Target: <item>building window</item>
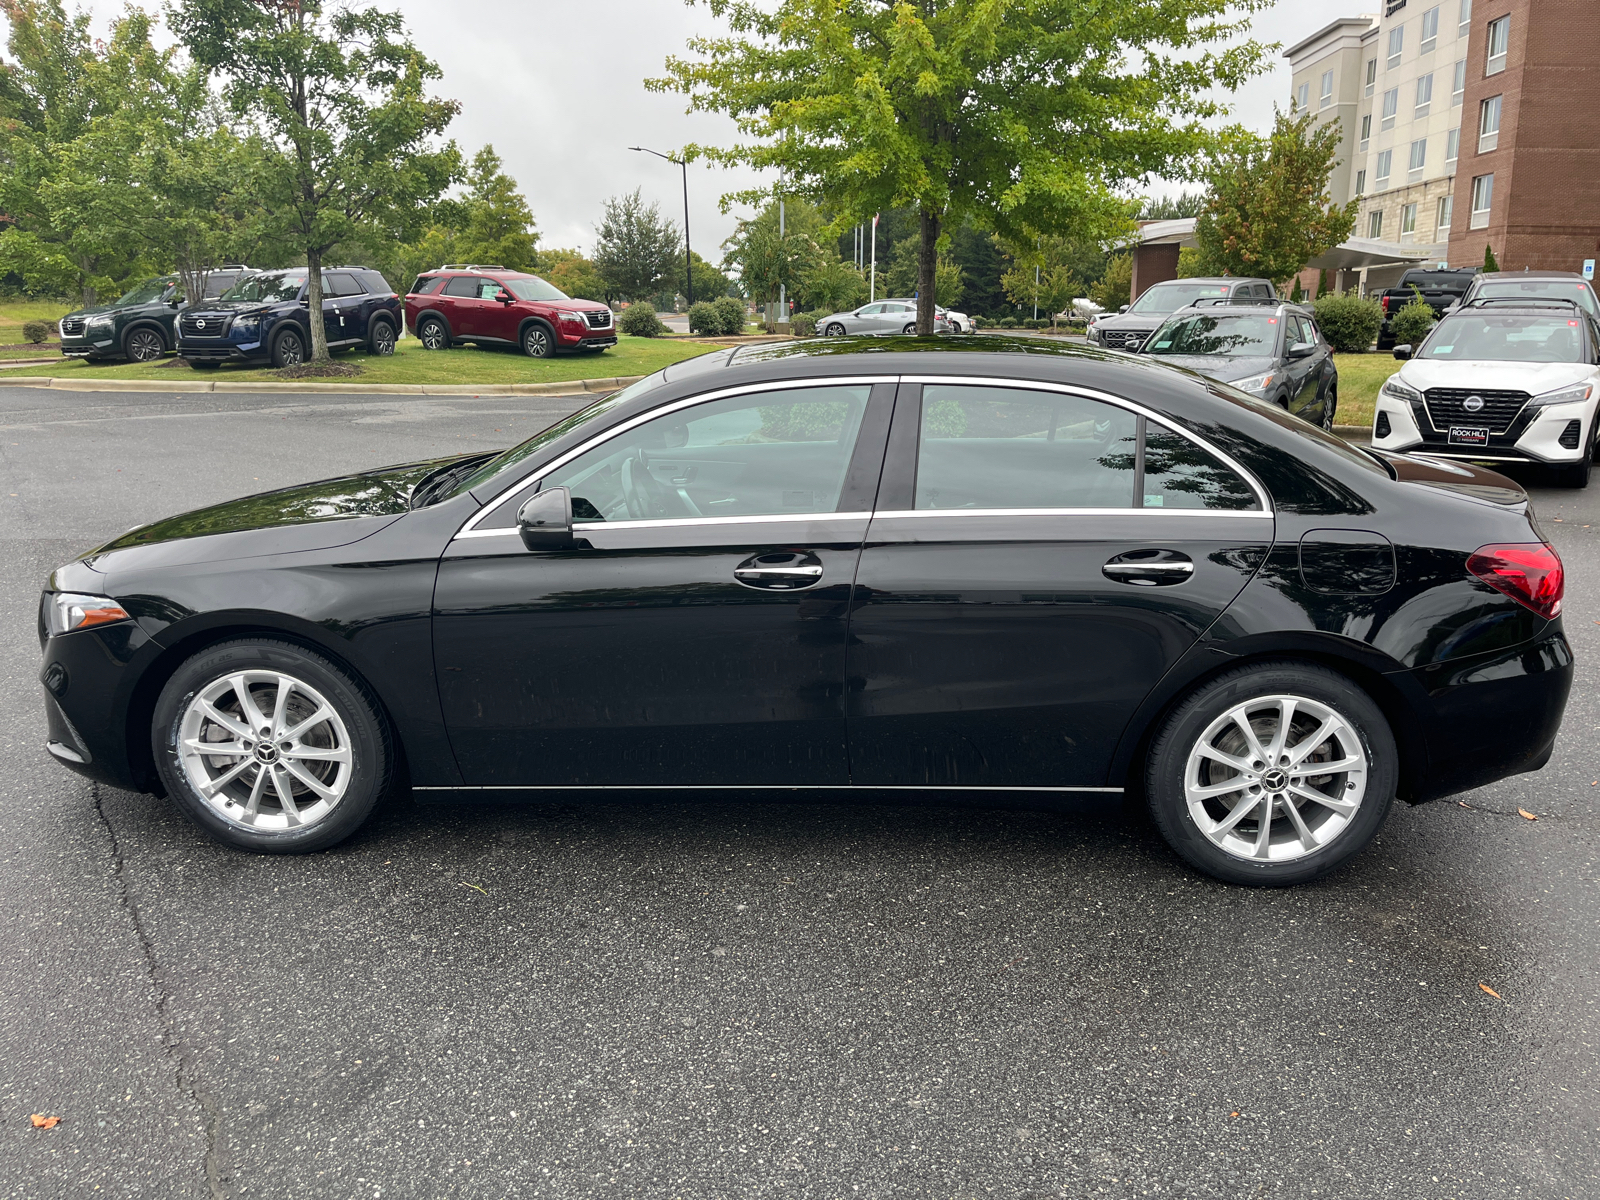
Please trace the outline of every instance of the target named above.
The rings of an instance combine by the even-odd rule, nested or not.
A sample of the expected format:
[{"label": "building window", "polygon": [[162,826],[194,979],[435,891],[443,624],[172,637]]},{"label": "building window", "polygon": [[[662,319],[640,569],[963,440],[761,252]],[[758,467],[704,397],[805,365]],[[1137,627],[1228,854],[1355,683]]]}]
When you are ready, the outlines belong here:
[{"label": "building window", "polygon": [[1383,223],[1383,214],[1381,210],[1375,210],[1369,214],[1368,235],[1370,239],[1381,239]]},{"label": "building window", "polygon": [[1440,10],[1437,6],[1424,13],[1421,22],[1421,41],[1419,47],[1419,53],[1428,53],[1435,49],[1437,40]]},{"label": "building window", "polygon": [[1355,196],[1359,197],[1365,194],[1366,177],[1367,173],[1365,169],[1357,171],[1356,175],[1355,190]]},{"label": "building window", "polygon": [[1367,60],[1366,66],[1365,85],[1365,95],[1371,97],[1374,93],[1378,63],[1376,58]]},{"label": "building window", "polygon": [[1388,55],[1385,69],[1395,69],[1400,65],[1404,39],[1404,25],[1398,25],[1390,30],[1388,42]]},{"label": "building window", "polygon": [[1427,138],[1414,140],[1410,145],[1409,165],[1408,170],[1413,173],[1420,171],[1425,167],[1426,159]]},{"label": "building window", "polygon": [[1480,102],[1480,131],[1477,150],[1480,154],[1495,150],[1497,146],[1501,120],[1502,96],[1495,96]]},{"label": "building window", "polygon": [[1303,111],[1307,110],[1309,106],[1309,83],[1303,83],[1298,86],[1295,95],[1295,105],[1298,110]]},{"label": "building window", "polygon": [[1368,150],[1371,132],[1372,117],[1369,113],[1362,116],[1361,126],[1359,152],[1364,153]]},{"label": "building window", "polygon": [[1427,115],[1430,110],[1433,85],[1433,76],[1431,73],[1418,78],[1416,82],[1414,116],[1419,118]]},{"label": "building window", "polygon": [[1452,106],[1460,106],[1463,102],[1466,77],[1466,59],[1455,62],[1453,78],[1451,102]]},{"label": "building window", "polygon": [[1509,42],[1509,27],[1510,19],[1509,15],[1490,23],[1488,27],[1486,76],[1503,72],[1506,68],[1506,61]]},{"label": "building window", "polygon": [[1384,93],[1382,104],[1382,112],[1381,129],[1388,130],[1394,128],[1398,105],[1399,88],[1393,88]]},{"label": "building window", "polygon": [[1447,131],[1446,164],[1457,161],[1459,153],[1460,131],[1459,126]]},{"label": "building window", "polygon": [[1400,237],[1402,241],[1413,240],[1415,233],[1418,204],[1414,202],[1403,206],[1401,212]]},{"label": "building window", "polygon": [[1472,0],[1460,0],[1458,19],[1458,36],[1465,37],[1469,36],[1472,11]]},{"label": "building window", "polygon": [[1381,187],[1385,185],[1391,173],[1392,155],[1392,150],[1385,150],[1378,153],[1375,177],[1376,184]]},{"label": "building window", "polygon": [[1447,236],[1452,221],[1453,207],[1453,195],[1447,194],[1439,199],[1437,208],[1436,241]]},{"label": "building window", "polygon": [[1489,224],[1494,178],[1493,173],[1472,178],[1472,208],[1469,228],[1474,229],[1486,228]]},{"label": "building window", "polygon": [[1334,72],[1330,70],[1324,73],[1321,80],[1320,108],[1326,108],[1332,104],[1334,92]]}]

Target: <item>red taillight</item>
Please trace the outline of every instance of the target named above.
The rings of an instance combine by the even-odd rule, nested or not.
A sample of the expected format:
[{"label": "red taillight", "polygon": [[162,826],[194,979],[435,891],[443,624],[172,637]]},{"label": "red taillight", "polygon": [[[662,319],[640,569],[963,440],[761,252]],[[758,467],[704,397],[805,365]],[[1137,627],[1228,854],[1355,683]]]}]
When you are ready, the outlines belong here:
[{"label": "red taillight", "polygon": [[1382,310],[1386,313],[1388,312],[1391,298],[1390,296],[1385,295],[1381,297],[1381,304]]},{"label": "red taillight", "polygon": [[1521,544],[1492,544],[1481,547],[1468,558],[1467,567],[1469,573],[1543,617],[1551,619],[1559,615],[1564,591],[1564,569],[1558,554],[1547,542]]}]

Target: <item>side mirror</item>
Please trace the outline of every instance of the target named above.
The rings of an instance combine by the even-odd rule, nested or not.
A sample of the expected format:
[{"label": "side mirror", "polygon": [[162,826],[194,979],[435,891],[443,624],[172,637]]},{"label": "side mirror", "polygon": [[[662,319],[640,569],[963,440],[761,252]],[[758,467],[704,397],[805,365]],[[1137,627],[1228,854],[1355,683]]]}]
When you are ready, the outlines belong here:
[{"label": "side mirror", "polygon": [[1299,342],[1290,347],[1288,355],[1289,359],[1301,359],[1312,355],[1316,350],[1315,343]]},{"label": "side mirror", "polygon": [[515,302],[515,298],[507,289],[502,289],[496,293],[496,299],[503,304],[509,304]]},{"label": "side mirror", "polygon": [[1413,347],[1408,344],[1406,345],[1398,345],[1394,348],[1393,357],[1398,360],[1404,361],[1412,359],[1413,355]]},{"label": "side mirror", "polygon": [[519,510],[517,520],[518,532],[525,547],[531,551],[556,551],[573,549],[575,545],[572,526],[572,510],[570,488],[559,486],[537,492],[524,503]]},{"label": "side mirror", "polygon": [[1124,314],[1129,311],[1131,305],[1124,304],[1120,306],[1118,311],[1119,315]]}]

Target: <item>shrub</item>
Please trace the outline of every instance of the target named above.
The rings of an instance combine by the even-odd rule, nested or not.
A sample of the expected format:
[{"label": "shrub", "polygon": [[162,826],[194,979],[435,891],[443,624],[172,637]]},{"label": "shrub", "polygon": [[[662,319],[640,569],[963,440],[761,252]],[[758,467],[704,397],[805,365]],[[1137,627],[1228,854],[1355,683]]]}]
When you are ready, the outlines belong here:
[{"label": "shrub", "polygon": [[810,337],[815,335],[817,326],[818,316],[813,313],[795,313],[791,318],[791,334],[802,337]]},{"label": "shrub", "polygon": [[1000,319],[997,323],[998,327],[1004,329],[1016,329],[1018,326],[1017,318],[1008,316]]},{"label": "shrub", "polygon": [[1390,318],[1390,335],[1397,345],[1419,346],[1436,322],[1435,314],[1419,292],[1413,286],[1414,298]]},{"label": "shrub", "polygon": [[1495,273],[1501,270],[1492,249],[1492,246],[1486,243],[1484,264],[1483,268],[1484,272]]},{"label": "shrub", "polygon": [[1357,353],[1366,351],[1374,341],[1382,322],[1382,310],[1377,301],[1362,299],[1353,295],[1329,294],[1316,300],[1313,307],[1316,322],[1331,346],[1338,352]]},{"label": "shrub", "polygon": [[49,338],[52,328],[49,322],[34,320],[23,323],[22,330],[24,339],[30,343],[42,343]]},{"label": "shrub", "polygon": [[689,308],[687,315],[690,333],[714,336],[721,335],[723,328],[723,315],[711,302],[697,302]]},{"label": "shrub", "polygon": [[746,323],[747,310],[744,302],[731,296],[724,296],[711,303],[720,316],[719,333],[723,336],[732,336],[742,334]]},{"label": "shrub", "polygon": [[658,318],[652,305],[647,302],[636,302],[623,311],[618,321],[618,325],[622,333],[635,337],[657,337],[667,332],[667,328]]}]

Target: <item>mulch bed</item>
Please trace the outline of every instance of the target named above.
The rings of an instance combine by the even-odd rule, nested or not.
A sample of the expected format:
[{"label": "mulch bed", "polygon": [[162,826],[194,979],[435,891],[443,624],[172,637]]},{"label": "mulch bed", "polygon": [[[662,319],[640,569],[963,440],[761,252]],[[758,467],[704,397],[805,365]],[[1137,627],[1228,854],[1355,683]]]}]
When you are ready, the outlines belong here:
[{"label": "mulch bed", "polygon": [[279,369],[273,372],[274,377],[283,379],[348,378],[359,376],[365,369],[358,364],[328,362],[326,363],[306,363]]},{"label": "mulch bed", "polygon": [[15,350],[37,350],[41,352],[54,351],[59,351],[60,347],[59,339],[37,343],[29,342],[0,345],[0,351]]}]

